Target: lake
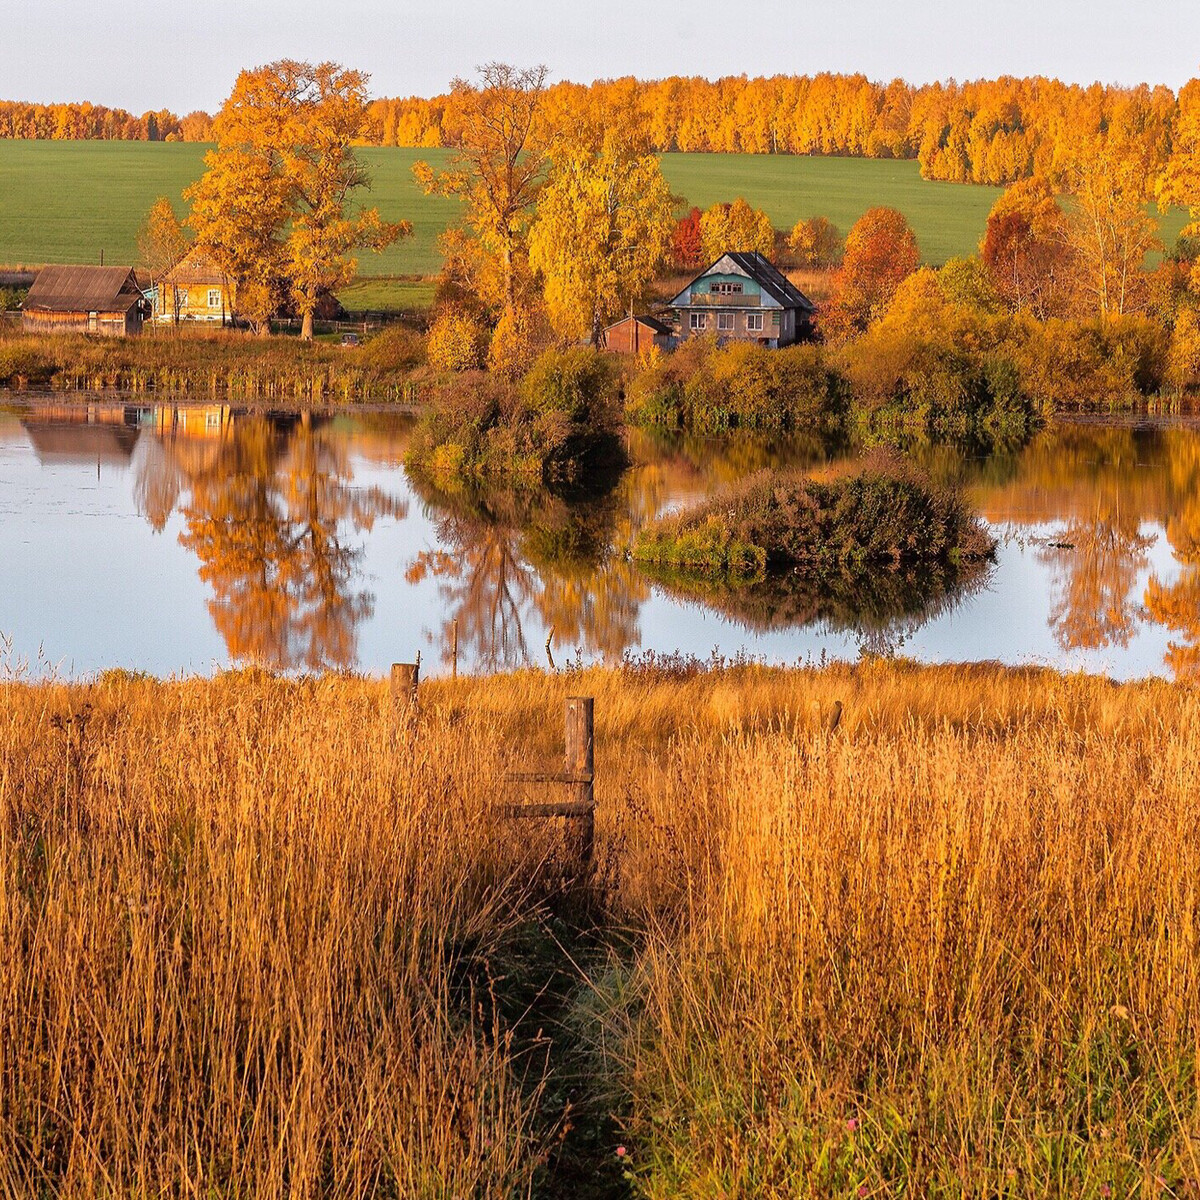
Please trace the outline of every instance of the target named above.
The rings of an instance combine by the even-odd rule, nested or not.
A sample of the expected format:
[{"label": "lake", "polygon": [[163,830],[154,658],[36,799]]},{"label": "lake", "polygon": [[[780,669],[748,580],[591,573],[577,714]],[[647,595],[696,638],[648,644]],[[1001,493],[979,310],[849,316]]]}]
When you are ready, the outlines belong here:
[{"label": "lake", "polygon": [[1200,663],[1200,425],[1170,418],[1059,423],[1024,444],[989,449],[921,444],[907,448],[937,479],[961,483],[1000,541],[995,563],[978,576],[954,581],[881,572],[869,588],[816,586],[800,576],[746,592],[710,594],[647,576],[626,553],[643,522],[768,465],[816,467],[854,453],[811,440],[629,436],[630,466],[606,495],[567,496],[517,490],[440,489],[410,477],[403,464],[412,421],[395,413],[253,415],[230,407],[173,405],[108,395],[4,404],[0,420],[0,672],[79,678],[115,666],[159,675],[204,673],[248,663],[289,670],[347,669],[378,673],[421,652],[422,674],[446,672],[456,622],[460,671],[547,665],[547,638],[556,665],[641,654],[744,655],[781,665],[878,653],[934,662],[993,660],[1103,673],[1118,678],[1191,675]]}]

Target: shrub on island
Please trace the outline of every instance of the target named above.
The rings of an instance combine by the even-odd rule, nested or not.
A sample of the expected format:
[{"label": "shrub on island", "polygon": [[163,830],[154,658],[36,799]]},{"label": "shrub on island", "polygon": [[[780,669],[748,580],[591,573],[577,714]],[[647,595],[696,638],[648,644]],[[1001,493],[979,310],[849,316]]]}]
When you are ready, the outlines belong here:
[{"label": "shrub on island", "polygon": [[659,519],[642,531],[633,547],[636,560],[683,575],[722,576],[735,585],[762,579],[770,571],[798,567],[842,570],[917,563],[951,564],[990,557],[996,544],[957,490],[935,485],[925,473],[893,453],[879,450],[853,468],[815,478],[792,472],[761,472],[691,509]]},{"label": "shrub on island", "polygon": [[437,386],[417,428],[408,458],[409,465],[432,476],[477,478],[525,478],[532,482],[569,482],[579,480],[590,466],[619,458],[620,448],[616,381],[610,362],[591,348],[545,352],[517,384],[495,373],[465,372]]}]

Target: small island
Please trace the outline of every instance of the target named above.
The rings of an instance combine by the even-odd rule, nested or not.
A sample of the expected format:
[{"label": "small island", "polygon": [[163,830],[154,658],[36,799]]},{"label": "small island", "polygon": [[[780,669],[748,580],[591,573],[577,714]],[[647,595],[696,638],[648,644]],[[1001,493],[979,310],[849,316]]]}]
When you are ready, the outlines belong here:
[{"label": "small island", "polygon": [[674,576],[719,579],[733,587],[758,582],[772,572],[804,567],[818,573],[918,564],[952,566],[989,559],[996,543],[956,489],[936,484],[923,471],[897,454],[878,450],[849,468],[814,476],[796,472],[760,472],[692,508],[660,518],[639,533],[632,553],[638,562]]}]

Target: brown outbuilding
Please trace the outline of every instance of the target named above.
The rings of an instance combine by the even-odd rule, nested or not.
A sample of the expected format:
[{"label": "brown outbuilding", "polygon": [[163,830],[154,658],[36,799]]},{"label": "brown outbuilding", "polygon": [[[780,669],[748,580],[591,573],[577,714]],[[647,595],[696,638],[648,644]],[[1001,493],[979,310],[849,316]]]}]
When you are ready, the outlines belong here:
[{"label": "brown outbuilding", "polygon": [[662,349],[670,349],[673,338],[673,330],[669,325],[648,315],[635,316],[631,315],[605,328],[602,337],[602,347],[611,352],[637,354],[655,345]]},{"label": "brown outbuilding", "polygon": [[139,332],[149,308],[131,266],[44,266],[38,273],[23,305],[23,331],[34,333],[94,333],[115,336],[128,336]]}]

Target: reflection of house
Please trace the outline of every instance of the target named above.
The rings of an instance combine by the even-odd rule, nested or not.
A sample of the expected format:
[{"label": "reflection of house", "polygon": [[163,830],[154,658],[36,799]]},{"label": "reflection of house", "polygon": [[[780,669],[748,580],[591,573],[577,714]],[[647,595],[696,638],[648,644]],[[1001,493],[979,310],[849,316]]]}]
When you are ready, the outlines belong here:
[{"label": "reflection of house", "polygon": [[791,345],[807,334],[816,307],[772,264],[759,252],[732,252],[724,255],[698,276],[671,303],[679,318],[679,340],[714,334],[719,341],[734,340],[755,341],[774,348]]},{"label": "reflection of house", "polygon": [[131,458],[146,411],[135,406],[107,405],[90,405],[85,408],[50,406],[38,408],[35,415],[21,423],[41,463],[73,461],[98,462],[125,464]]},{"label": "reflection of house", "polygon": [[205,406],[159,406],[155,411],[154,417],[156,430],[162,436],[172,436],[190,438],[220,438],[229,432],[234,418],[233,410],[228,405],[209,405]]},{"label": "reflection of house", "polygon": [[124,336],[140,332],[147,307],[133,269],[125,266],[104,267],[92,266],[46,266],[39,271],[23,306],[23,330],[34,333],[95,333]]},{"label": "reflection of house", "polygon": [[171,271],[164,276],[157,289],[154,317],[155,321],[200,321],[226,323],[233,318],[234,288],[232,282],[204,250],[194,249]]},{"label": "reflection of house", "polygon": [[639,353],[654,346],[664,349],[670,348],[672,331],[670,326],[648,315],[628,316],[604,329],[602,343],[603,348],[616,353]]}]

